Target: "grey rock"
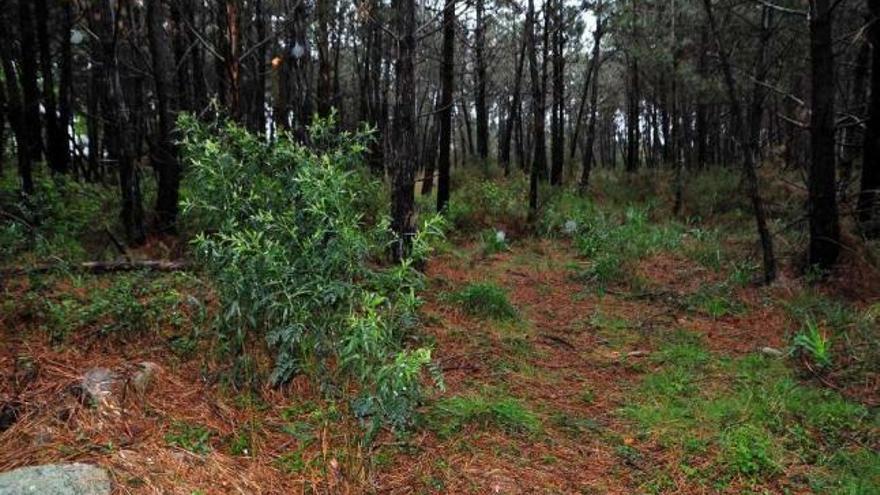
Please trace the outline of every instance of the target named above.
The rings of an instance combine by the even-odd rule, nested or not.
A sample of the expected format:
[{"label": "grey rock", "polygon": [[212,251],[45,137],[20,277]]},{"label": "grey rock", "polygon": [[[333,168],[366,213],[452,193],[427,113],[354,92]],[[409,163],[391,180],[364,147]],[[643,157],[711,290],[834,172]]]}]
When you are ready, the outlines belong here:
[{"label": "grey rock", "polygon": [[102,405],[108,402],[117,376],[110,370],[106,368],[98,367],[89,370],[83,375],[78,388],[84,401],[96,406]]},{"label": "grey rock", "polygon": [[112,487],[108,473],[103,469],[96,466],[79,463],[70,464],[52,464],[20,468],[0,474],[0,495],[25,495],[29,494],[52,495],[110,495]]},{"label": "grey rock", "polygon": [[762,349],[761,347],[761,352],[765,355],[772,357],[783,357],[784,353],[780,350],[770,347],[763,347]]},{"label": "grey rock", "polygon": [[145,394],[149,389],[162,369],[158,364],[149,361],[145,361],[138,364],[138,370],[132,375],[131,382],[134,389],[140,394]]}]

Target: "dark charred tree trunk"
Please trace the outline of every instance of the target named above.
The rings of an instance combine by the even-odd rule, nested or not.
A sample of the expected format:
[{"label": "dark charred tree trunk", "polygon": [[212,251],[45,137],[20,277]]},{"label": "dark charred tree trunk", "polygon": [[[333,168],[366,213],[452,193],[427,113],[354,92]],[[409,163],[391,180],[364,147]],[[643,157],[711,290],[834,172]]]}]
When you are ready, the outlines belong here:
[{"label": "dark charred tree trunk", "polygon": [[627,114],[626,122],[627,136],[626,163],[626,170],[631,173],[636,171],[639,167],[640,157],[639,158],[640,146],[640,122],[639,124],[640,110],[639,73],[638,61],[635,56],[631,55],[628,65]]},{"label": "dark charred tree trunk", "polygon": [[828,269],[836,263],[840,249],[840,233],[836,195],[834,99],[835,94],[832,21],[832,0],[812,0],[810,20],[810,56],[812,73],[810,133],[811,137],[811,160],[808,179],[809,201],[808,209],[810,237],[808,259],[809,265],[816,265],[823,269]]},{"label": "dark charred tree trunk", "polygon": [[266,72],[269,42],[270,41],[267,26],[267,14],[264,9],[264,0],[254,0],[255,28],[258,45],[255,50],[253,107],[251,111],[251,127],[261,135],[265,135],[266,131]]},{"label": "dark charred tree trunk", "polygon": [[868,112],[868,119],[864,137],[863,158],[860,189],[858,204],[858,219],[865,235],[870,238],[880,237],[880,0],[868,0],[868,4],[871,18],[868,34],[872,46],[870,84],[871,89]]},{"label": "dark charred tree trunk", "polygon": [[20,77],[22,93],[22,101],[26,128],[22,131],[28,134],[28,142],[31,148],[30,152],[33,159],[38,161],[43,155],[44,148],[42,136],[42,128],[39,108],[40,102],[37,78],[37,69],[36,52],[34,48],[36,44],[34,28],[34,14],[31,0],[18,0],[20,47],[18,54],[18,61],[20,65]]},{"label": "dark charred tree trunk", "polygon": [[[55,80],[53,72],[53,63],[51,42],[48,25],[50,18],[50,13],[47,7],[46,0],[35,0],[34,5],[34,11],[36,23],[40,58],[40,72],[42,80],[42,101],[44,108],[46,135],[46,156],[48,164],[51,170],[57,173],[67,173],[69,168],[69,146],[66,126],[61,123],[58,113],[58,106],[55,94]],[[61,38],[69,38],[70,34],[61,32]]]},{"label": "dark charred tree trunk", "polygon": [[[14,48],[12,43],[0,43],[0,61],[2,65],[4,76],[6,100],[6,113],[16,141],[17,166],[23,195],[31,195],[34,191],[34,186],[32,174],[32,147],[30,143],[30,133],[26,131],[27,123],[22,94],[19,84],[20,78],[14,63]],[[0,32],[9,32],[10,26],[5,17],[9,11],[0,11]]]},{"label": "dark charred tree trunk", "polygon": [[755,168],[756,151],[755,144],[751,141],[745,128],[745,122],[728,53],[720,35],[712,7],[712,0],[703,0],[704,9],[712,31],[718,51],[724,84],[727,94],[732,123],[732,132],[737,135],[741,146],[744,180],[751,203],[762,248],[764,282],[768,284],[776,278],[776,263],[771,235],[767,225],[765,207],[759,192],[757,174]]},{"label": "dark charred tree trunk", "polygon": [[329,115],[331,108],[331,101],[333,97],[332,62],[332,56],[330,52],[330,25],[335,9],[335,0],[316,0],[316,19],[315,30],[318,72],[318,85],[316,89],[317,107],[318,114],[322,116]]},{"label": "dark charred tree trunk", "polygon": [[561,185],[563,177],[564,156],[565,104],[564,90],[565,86],[564,73],[564,39],[563,4],[562,0],[551,0],[552,8],[553,27],[552,40],[552,89],[551,134],[551,166],[550,181],[552,185]]},{"label": "dark charred tree trunk", "polygon": [[98,5],[99,36],[101,41],[103,59],[102,64],[106,82],[106,97],[107,105],[105,111],[106,129],[113,129],[113,147],[116,153],[121,199],[121,217],[127,239],[131,245],[140,245],[144,242],[143,214],[141,193],[138,174],[136,168],[136,140],[130,111],[124,95],[118,57],[118,42],[119,38],[117,16],[120,12],[114,9],[116,3],[111,0],[101,0]]},{"label": "dark charred tree trunk", "polygon": [[475,54],[476,88],[475,106],[476,114],[476,143],[477,153],[481,161],[485,163],[489,153],[489,131],[488,127],[487,92],[485,49],[485,35],[484,0],[476,0]]},{"label": "dark charred tree trunk", "polygon": [[72,98],[73,92],[73,55],[71,35],[74,24],[74,19],[72,2],[64,2],[61,8],[62,36],[60,48],[60,72],[58,94],[59,120],[60,134],[64,141],[64,155],[68,169],[70,169],[70,155],[68,151],[71,145],[71,137],[69,129],[73,126],[73,102]]},{"label": "dark charred tree trunk", "polygon": [[438,167],[439,171],[438,180],[437,203],[437,211],[441,212],[445,210],[448,204],[450,195],[450,151],[452,136],[452,118],[454,86],[455,22],[455,0],[446,0],[443,16],[442,41],[442,59],[440,79],[441,86],[438,117],[439,134]]},{"label": "dark charred tree trunk", "polygon": [[535,221],[537,217],[538,201],[538,182],[541,175],[546,168],[545,134],[544,129],[545,111],[544,107],[543,86],[538,66],[535,30],[536,18],[534,0],[529,0],[526,27],[530,74],[532,95],[533,115],[533,145],[534,155],[531,162],[529,197],[529,221]]},{"label": "dark charred tree trunk", "polygon": [[415,0],[396,0],[396,23],[398,42],[396,66],[395,110],[393,123],[391,157],[392,167],[392,204],[391,211],[392,223],[391,227],[397,238],[392,251],[393,260],[399,260],[408,255],[415,230],[414,219],[414,187],[417,151],[415,108],[415,69],[414,62],[416,43],[415,35],[416,11]]},{"label": "dark charred tree trunk", "polygon": [[157,230],[161,232],[175,232],[179,196],[180,168],[172,134],[175,116],[173,109],[177,108],[177,101],[173,94],[173,70],[174,64],[168,37],[164,27],[166,17],[160,0],[147,0],[146,5],[149,42],[155,86],[156,102],[156,111],[158,115],[158,126],[151,152],[151,161],[158,177],[158,186],[155,210]]}]

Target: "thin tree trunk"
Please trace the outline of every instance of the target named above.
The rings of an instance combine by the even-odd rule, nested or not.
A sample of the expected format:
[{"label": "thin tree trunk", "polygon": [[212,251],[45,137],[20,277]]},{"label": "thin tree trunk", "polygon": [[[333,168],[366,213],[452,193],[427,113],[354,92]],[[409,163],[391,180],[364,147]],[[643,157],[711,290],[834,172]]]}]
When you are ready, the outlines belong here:
[{"label": "thin tree trunk", "polygon": [[115,2],[111,0],[101,0],[99,7],[100,36],[103,53],[103,70],[106,79],[107,103],[106,114],[108,125],[115,133],[114,144],[117,154],[119,181],[121,193],[121,217],[127,240],[133,245],[143,244],[144,239],[142,200],[138,174],[135,166],[136,150],[135,145],[136,141],[130,113],[123,91],[118,60],[118,35],[116,17],[120,12],[114,10]]},{"label": "thin tree trunk", "polygon": [[604,22],[602,18],[602,6],[601,2],[596,5],[596,26],[593,37],[592,59],[590,65],[591,71],[588,77],[591,81],[589,120],[587,130],[586,142],[582,151],[582,173],[580,181],[580,189],[582,193],[586,192],[589,186],[589,181],[593,163],[593,153],[596,137],[596,124],[598,109],[598,93],[601,50],[601,42],[604,32]]},{"label": "thin tree trunk", "polygon": [[510,163],[510,152],[511,140],[516,132],[516,124],[518,119],[521,102],[521,94],[522,76],[525,59],[526,41],[526,36],[523,36],[516,64],[516,69],[514,77],[514,84],[511,101],[507,114],[507,121],[504,127],[504,131],[499,140],[499,163],[504,171],[505,175],[509,175]]},{"label": "thin tree trunk", "polygon": [[438,166],[439,170],[437,198],[437,211],[441,212],[445,210],[448,204],[450,195],[450,151],[452,136],[452,118],[454,86],[455,19],[455,0],[447,0],[443,13],[442,44],[442,59],[440,80],[441,88],[438,117],[439,123],[439,147]]},{"label": "thin tree trunk", "polygon": [[475,8],[476,12],[475,45],[476,97],[475,96],[477,154],[483,163],[488,157],[488,142],[489,138],[488,127],[488,115],[486,97],[487,88],[485,54],[485,37],[484,0],[476,0]]},{"label": "thin tree trunk", "polygon": [[[6,106],[9,123],[15,136],[18,172],[24,195],[30,195],[34,193],[34,184],[32,176],[32,147],[29,140],[31,135],[26,130],[27,123],[24,113],[24,105],[19,82],[20,78],[14,64],[14,55],[12,51],[13,47],[11,43],[0,43],[0,60],[3,68],[6,93]],[[8,32],[9,26],[5,25],[4,15],[0,11],[0,32]]]},{"label": "thin tree trunk", "polygon": [[542,82],[538,67],[535,28],[535,13],[534,0],[528,0],[527,24],[529,67],[532,86],[533,114],[533,123],[534,155],[532,161],[530,176],[529,203],[529,220],[534,222],[537,218],[538,200],[538,182],[542,171],[546,169],[546,156],[544,136],[544,124],[545,114]]},{"label": "thin tree trunk", "polygon": [[561,185],[563,178],[564,156],[564,134],[565,124],[564,111],[565,107],[564,102],[565,97],[564,92],[565,85],[564,74],[564,41],[563,4],[562,0],[551,1],[553,21],[552,50],[552,92],[553,96],[551,122],[551,167],[550,182],[554,185]]},{"label": "thin tree trunk", "polygon": [[21,82],[24,119],[26,127],[23,131],[28,134],[28,143],[31,147],[30,152],[34,160],[39,160],[43,155],[44,148],[42,136],[42,127],[39,110],[40,102],[37,80],[37,64],[34,48],[36,44],[34,28],[34,16],[32,0],[19,0],[18,5],[20,38],[19,63],[21,68],[19,74]]},{"label": "thin tree trunk", "polygon": [[734,77],[728,54],[721,38],[712,7],[712,0],[703,0],[705,11],[718,49],[723,78],[727,93],[734,133],[737,134],[742,147],[743,167],[744,179],[755,217],[757,229],[761,243],[763,256],[764,282],[768,284],[776,278],[776,264],[771,235],[767,226],[766,217],[763,200],[760,195],[755,167],[755,157],[754,144],[748,137]]},{"label": "thin tree trunk", "polygon": [[[57,173],[67,173],[69,168],[69,147],[66,129],[59,120],[57,101],[55,95],[55,88],[51,47],[48,25],[50,14],[45,0],[34,0],[34,17],[36,21],[36,31],[38,40],[40,59],[40,72],[42,80],[42,100],[46,125],[47,141],[46,155],[48,164],[51,170]],[[61,33],[61,37],[69,39],[69,33]]]}]

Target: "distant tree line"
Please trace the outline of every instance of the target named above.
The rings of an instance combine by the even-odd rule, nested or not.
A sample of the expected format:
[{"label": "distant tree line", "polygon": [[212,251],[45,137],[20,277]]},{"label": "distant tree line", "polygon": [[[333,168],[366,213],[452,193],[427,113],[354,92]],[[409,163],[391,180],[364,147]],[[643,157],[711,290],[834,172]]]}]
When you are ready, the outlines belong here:
[{"label": "distant tree line", "polygon": [[[339,128],[350,129],[366,124],[377,130],[367,161],[375,174],[390,179],[392,227],[400,236],[399,257],[414,229],[414,197],[419,180],[422,194],[436,194],[439,210],[448,205],[450,167],[496,162],[505,174],[524,172],[530,177],[529,210],[533,217],[540,207],[539,183],[576,183],[587,193],[593,168],[620,166],[627,171],[667,168],[675,173],[674,211],[678,214],[690,172],[721,166],[740,167],[763,250],[765,279],[773,280],[776,264],[759,171],[760,167],[785,167],[805,173],[810,265],[833,267],[840,253],[841,212],[852,216],[866,238],[880,235],[880,0],[588,0],[578,3],[550,0],[356,0],[0,0],[2,79],[0,86],[0,154],[0,167],[15,162],[23,196],[33,195],[36,168],[118,187],[124,228],[129,244],[142,243],[149,231],[175,232],[181,171],[174,124],[180,111],[206,118],[228,117],[270,141],[285,132],[306,143],[310,118],[336,112]],[[156,204],[144,209],[144,180],[156,180]]]}]

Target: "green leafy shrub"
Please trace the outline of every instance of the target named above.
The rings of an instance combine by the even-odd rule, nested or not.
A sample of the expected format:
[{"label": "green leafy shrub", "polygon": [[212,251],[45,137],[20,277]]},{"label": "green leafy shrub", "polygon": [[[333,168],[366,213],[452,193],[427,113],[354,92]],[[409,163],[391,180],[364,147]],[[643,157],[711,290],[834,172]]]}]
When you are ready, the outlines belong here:
[{"label": "green leafy shrub", "polygon": [[171,426],[171,430],[165,435],[165,442],[169,445],[175,446],[198,454],[208,454],[212,449],[210,442],[214,434],[212,431],[202,426],[179,421],[175,421]]},{"label": "green leafy shrub", "polygon": [[285,382],[297,373],[307,373],[329,390],[357,390],[353,411],[373,430],[382,422],[405,428],[420,397],[421,373],[430,360],[429,348],[409,350],[403,347],[403,337],[414,327],[420,299],[415,295],[424,278],[413,266],[427,257],[431,240],[443,236],[440,217],[427,218],[412,240],[412,256],[389,266],[381,264],[394,240],[386,216],[368,209],[380,184],[365,172],[361,159],[370,133],[336,133],[332,120],[314,122],[308,148],[285,136],[269,144],[231,122],[207,126],[186,115],[179,122],[188,172],[186,181],[189,192],[183,211],[191,223],[206,230],[192,241],[199,260],[204,265],[223,306],[216,323],[232,354],[239,357],[239,370],[248,373],[245,345],[251,334],[265,339],[275,354],[275,366],[270,378],[275,383]]},{"label": "green leafy shrub", "polygon": [[742,425],[723,432],[720,438],[720,446],[722,450],[722,460],[731,474],[737,474],[749,477],[758,477],[772,474],[780,470],[780,463],[779,454],[774,444],[774,440],[769,433],[762,429],[751,425]]},{"label": "green leafy shrub", "polygon": [[509,301],[505,290],[493,283],[483,282],[481,283],[470,283],[458,291],[449,295],[449,300],[459,305],[470,315],[502,320],[516,318],[518,312]]}]

